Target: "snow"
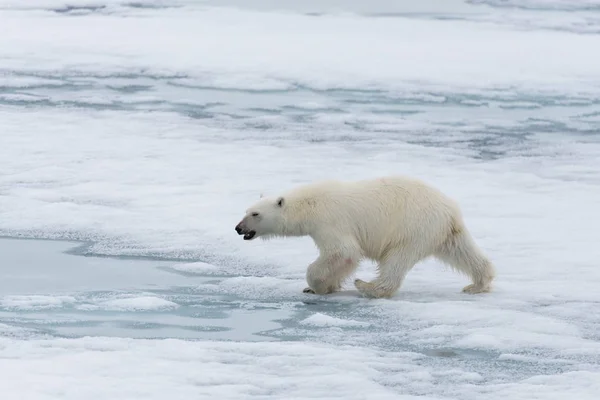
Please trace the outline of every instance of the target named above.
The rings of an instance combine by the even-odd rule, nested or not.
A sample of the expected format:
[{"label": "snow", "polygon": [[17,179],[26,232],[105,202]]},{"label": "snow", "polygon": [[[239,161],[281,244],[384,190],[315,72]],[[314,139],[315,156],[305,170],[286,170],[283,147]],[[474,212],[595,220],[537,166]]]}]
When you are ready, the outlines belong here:
[{"label": "snow", "polygon": [[143,296],[139,297],[136,297],[117,299],[106,301],[96,306],[101,309],[116,311],[141,311],[156,310],[176,308],[179,306],[176,303],[153,296]]},{"label": "snow", "polygon": [[[600,139],[600,55],[598,1],[553,0],[373,2],[345,1],[242,1],[0,0],[0,236],[0,328],[0,391],[16,398],[177,398],[468,399],[594,399],[599,391],[600,358],[598,268],[600,227]],[[459,292],[469,282],[433,259],[417,265],[392,300],[360,299],[350,279],[342,292],[323,297],[304,294],[306,267],[318,253],[308,238],[245,242],[233,231],[248,205],[260,196],[322,178],[358,179],[393,173],[409,173],[433,184],[460,202],[469,229],[499,270],[493,293],[475,297]],[[356,274],[364,280],[375,276],[374,264],[365,262]],[[64,242],[13,238],[69,240]]]},{"label": "snow", "polygon": [[398,395],[381,384],[386,383],[409,387],[417,392],[434,386],[442,379],[451,379],[454,384],[447,394],[455,398],[474,399],[483,397],[491,399],[560,399],[560,393],[569,393],[582,399],[600,389],[600,374],[596,372],[574,372],[549,376],[540,376],[509,384],[478,385],[480,376],[459,369],[445,370],[429,370],[418,365],[420,357],[411,353],[388,354],[362,348],[301,343],[252,343],[192,342],[170,339],[158,341],[97,338],[84,338],[16,342],[10,339],[0,339],[0,370],[4,378],[0,382],[0,389],[5,393],[18,393],[22,398],[53,399],[59,396],[63,399],[118,397],[132,399],[161,399],[167,397],[181,399],[192,397],[229,399],[244,398],[287,398],[356,399],[360,398],[385,399],[441,399],[437,396]]},{"label": "snow", "polygon": [[186,273],[195,274],[209,274],[217,272],[219,269],[214,265],[203,262],[194,262],[190,263],[185,263],[177,264],[171,267],[174,270]]},{"label": "snow", "polygon": [[51,308],[60,307],[66,304],[75,302],[75,298],[71,296],[53,296],[32,295],[28,296],[7,296],[0,300],[0,306],[4,308],[10,309],[29,310]]},{"label": "snow", "polygon": [[600,1],[596,0],[580,0],[576,2],[565,0],[471,0],[472,3],[480,3],[500,7],[519,7],[535,9],[542,9],[575,10],[581,9],[586,10],[596,10],[600,9]]},{"label": "snow", "polygon": [[[598,94],[597,78],[600,60],[587,50],[598,44],[595,36],[565,34],[561,32],[525,32],[487,24],[438,20],[403,20],[366,18],[354,15],[335,15],[319,18],[294,13],[264,12],[223,7],[189,7],[185,9],[140,10],[142,18],[125,18],[118,14],[80,16],[74,18],[6,11],[2,19],[4,30],[0,43],[4,55],[3,70],[47,74],[57,70],[99,75],[130,74],[143,71],[147,74],[197,79],[198,84],[229,89],[242,81],[254,88],[274,89],[273,80],[324,89],[340,87],[402,89],[410,82],[466,88],[483,88],[502,85],[518,85],[522,88],[570,91],[591,90]],[[32,25],[37,28],[23,31]]]},{"label": "snow", "polygon": [[303,324],[313,325],[314,326],[327,327],[331,326],[336,327],[363,327],[370,325],[360,321],[351,320],[347,320],[333,317],[325,315],[321,313],[316,313],[300,322]]},{"label": "snow", "polygon": [[[228,399],[255,397],[270,398],[365,398],[384,399],[394,395],[392,391],[381,386],[378,382],[385,378],[387,371],[399,371],[412,364],[413,356],[404,354],[381,358],[372,351],[359,349],[327,347],[300,343],[269,344],[228,343],[210,342],[188,343],[177,340],[168,340],[157,342],[86,338],[77,340],[55,340],[47,342],[21,342],[18,347],[5,340],[0,341],[0,370],[5,378],[0,382],[0,389],[5,393],[18,392],[22,397],[45,399],[59,395],[65,399],[85,397],[103,398],[110,397],[161,399],[167,396],[174,399],[194,397]],[[44,381],[27,379],[33,376],[44,376]]]}]

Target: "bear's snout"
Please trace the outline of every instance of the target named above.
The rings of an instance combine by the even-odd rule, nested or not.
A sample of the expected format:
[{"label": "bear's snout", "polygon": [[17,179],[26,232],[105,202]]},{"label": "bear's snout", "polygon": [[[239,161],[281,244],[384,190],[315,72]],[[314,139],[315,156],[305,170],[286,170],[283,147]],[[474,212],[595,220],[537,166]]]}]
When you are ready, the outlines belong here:
[{"label": "bear's snout", "polygon": [[235,229],[238,234],[241,235],[243,230],[241,226],[241,222],[237,224],[239,225],[236,225]]},{"label": "bear's snout", "polygon": [[235,229],[239,236],[240,235],[244,235],[243,239],[246,240],[250,240],[254,238],[257,232],[253,230],[249,230],[245,225],[244,226],[243,221],[236,225]]}]

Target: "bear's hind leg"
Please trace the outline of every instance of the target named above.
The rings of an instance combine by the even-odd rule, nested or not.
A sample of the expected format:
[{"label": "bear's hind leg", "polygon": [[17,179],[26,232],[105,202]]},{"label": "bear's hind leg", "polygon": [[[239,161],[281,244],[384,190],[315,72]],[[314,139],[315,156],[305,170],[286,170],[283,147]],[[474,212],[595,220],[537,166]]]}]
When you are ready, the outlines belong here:
[{"label": "bear's hind leg", "polygon": [[387,257],[385,261],[379,265],[379,274],[377,278],[370,282],[366,282],[360,279],[356,279],[354,283],[359,292],[363,295],[370,298],[388,298],[392,297],[402,284],[406,275],[423,257],[419,257],[415,255],[411,255],[409,251],[397,251]]},{"label": "bear's hind leg", "polygon": [[495,276],[495,268],[489,259],[484,255],[466,229],[463,226],[462,229],[453,231],[450,237],[435,254],[435,257],[448,264],[455,269],[465,274],[471,278],[472,283],[463,288],[463,292],[471,294],[483,293],[491,291],[491,283]]}]

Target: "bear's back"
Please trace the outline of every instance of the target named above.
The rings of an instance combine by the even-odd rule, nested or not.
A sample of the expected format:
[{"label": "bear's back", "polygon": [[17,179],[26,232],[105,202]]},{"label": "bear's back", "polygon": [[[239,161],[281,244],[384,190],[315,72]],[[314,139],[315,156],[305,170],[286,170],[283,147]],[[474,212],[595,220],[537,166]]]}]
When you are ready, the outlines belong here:
[{"label": "bear's back", "polygon": [[315,220],[311,222],[318,228],[336,232],[340,235],[350,234],[359,242],[367,257],[376,259],[390,248],[397,247],[398,243],[404,243],[437,233],[443,234],[451,224],[458,211],[456,204],[438,190],[417,179],[401,176],[388,176],[379,178],[351,181],[321,181],[298,188],[296,193],[311,204],[315,211],[312,215]]}]

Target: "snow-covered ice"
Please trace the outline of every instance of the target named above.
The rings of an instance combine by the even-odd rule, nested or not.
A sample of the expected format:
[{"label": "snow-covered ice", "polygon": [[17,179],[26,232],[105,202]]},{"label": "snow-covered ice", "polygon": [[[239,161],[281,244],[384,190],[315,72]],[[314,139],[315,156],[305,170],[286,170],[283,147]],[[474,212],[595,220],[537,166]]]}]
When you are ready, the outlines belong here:
[{"label": "snow-covered ice", "polygon": [[[0,332],[0,390],[5,398],[42,399],[288,398],[351,399],[595,399],[600,391],[600,263],[600,52],[600,2],[593,0],[428,0],[416,2],[371,1],[175,0],[0,0],[0,236]],[[426,179],[459,201],[474,237],[498,267],[494,293],[473,297],[460,292],[466,280],[432,259],[417,266],[393,300],[360,299],[349,282],[345,291],[324,298],[303,294],[305,270],[317,252],[308,238],[244,243],[232,230],[247,206],[261,195],[320,178],[354,179],[401,172]],[[373,264],[365,263],[357,273],[363,280],[374,274]]]}]

